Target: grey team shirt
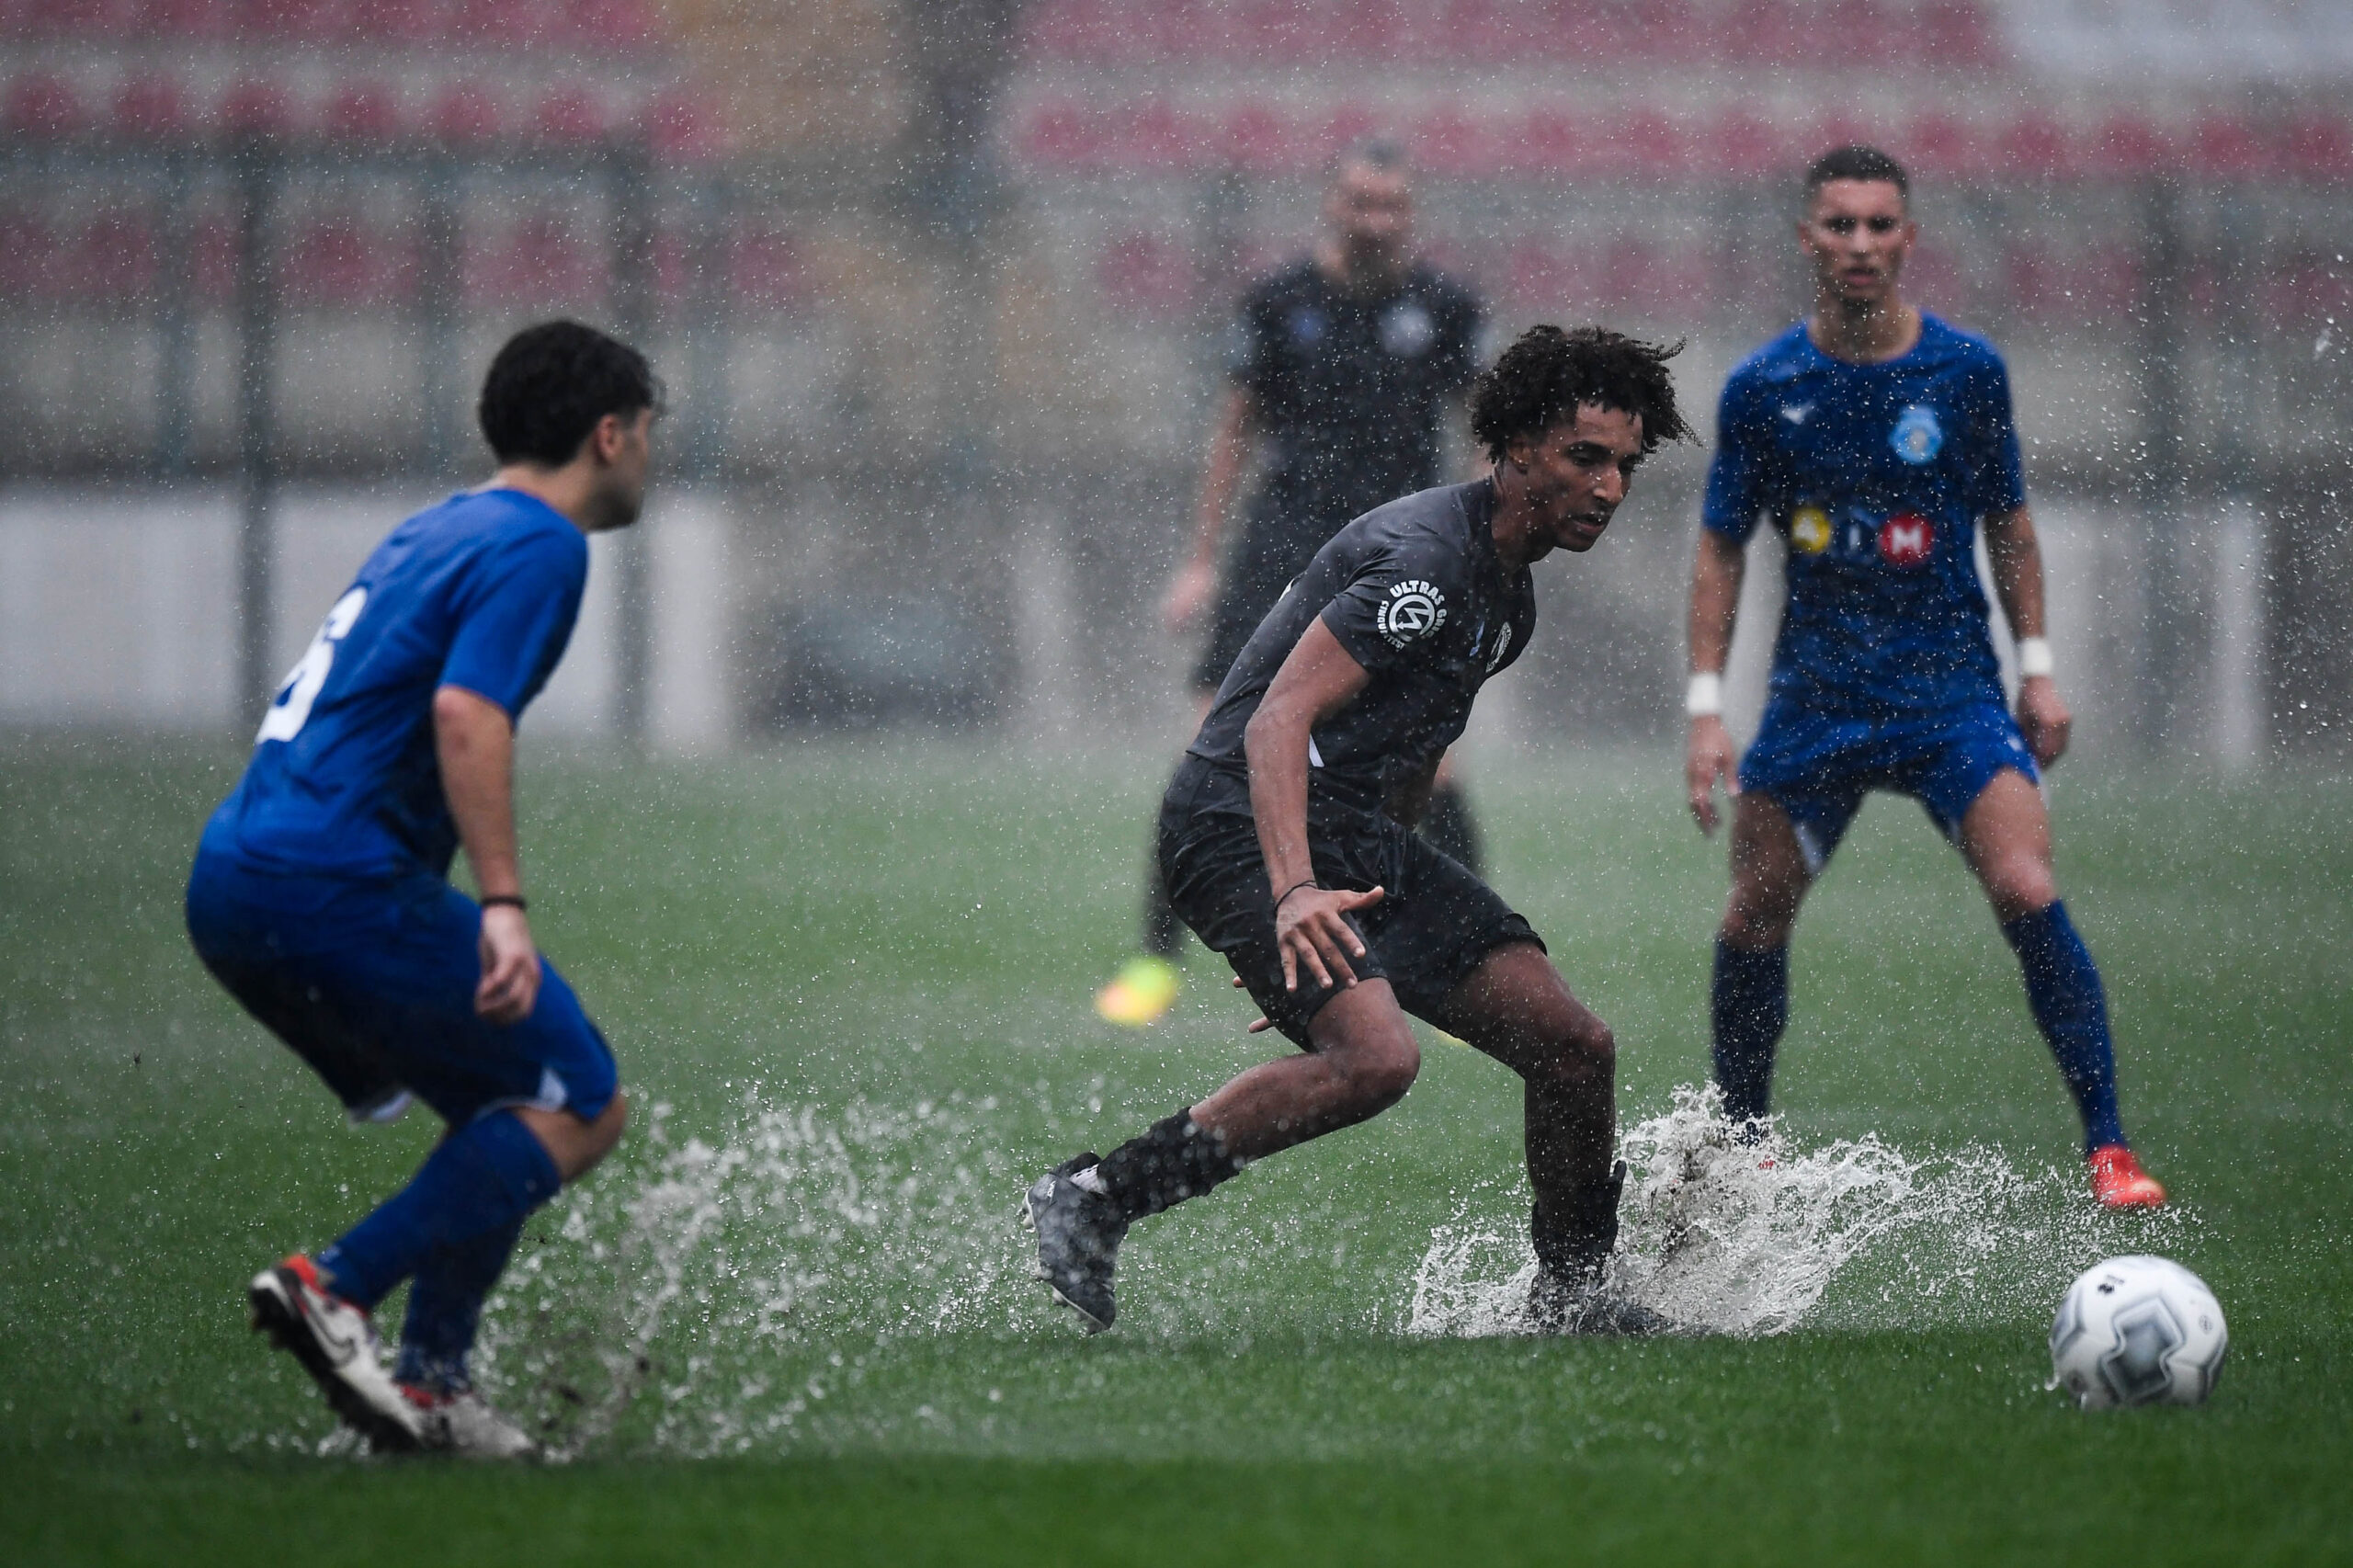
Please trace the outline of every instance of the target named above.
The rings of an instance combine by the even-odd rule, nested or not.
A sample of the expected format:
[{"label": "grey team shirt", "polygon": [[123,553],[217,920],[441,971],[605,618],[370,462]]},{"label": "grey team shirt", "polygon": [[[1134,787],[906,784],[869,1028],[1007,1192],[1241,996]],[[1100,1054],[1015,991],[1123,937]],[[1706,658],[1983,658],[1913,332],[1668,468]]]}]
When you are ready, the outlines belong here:
[{"label": "grey team shirt", "polygon": [[1311,793],[1366,811],[1378,810],[1392,783],[1416,776],[1461,736],[1479,688],[1523,653],[1535,625],[1535,602],[1529,569],[1505,570],[1491,534],[1496,494],[1490,480],[1421,491],[1365,513],[1334,535],[1268,612],[1228,674],[1188,754],[1246,774],[1244,732],[1278,671],[1316,618],[1371,676],[1363,692],[1311,733]]}]

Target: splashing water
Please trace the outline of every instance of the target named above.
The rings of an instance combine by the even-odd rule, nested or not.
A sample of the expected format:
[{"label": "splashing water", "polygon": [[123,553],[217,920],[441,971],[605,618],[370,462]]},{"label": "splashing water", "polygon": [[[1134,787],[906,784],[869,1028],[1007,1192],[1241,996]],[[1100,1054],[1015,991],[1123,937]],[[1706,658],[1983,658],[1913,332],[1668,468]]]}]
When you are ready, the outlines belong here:
[{"label": "splashing water", "polygon": [[856,1103],[832,1119],[810,1107],[773,1107],[747,1094],[738,1127],[717,1146],[673,1132],[669,1106],[655,1106],[640,1138],[639,1180],[595,1184],[568,1191],[556,1207],[557,1244],[519,1256],[486,1309],[477,1380],[561,1460],[621,1443],[695,1457],[740,1451],[786,1439],[841,1382],[860,1377],[864,1360],[844,1355],[844,1344],[881,1347],[894,1336],[951,1331],[1013,1307],[1011,1226],[975,1227],[973,1214],[1002,1203],[1006,1174],[966,1124],[992,1105],[920,1105],[912,1112]]},{"label": "splashing water", "polygon": [[[1623,1293],[1698,1332],[1764,1336],[1799,1326],[1866,1327],[2005,1321],[2040,1310],[2080,1268],[2116,1249],[2115,1221],[2094,1207],[2076,1171],[2022,1172],[1998,1151],[1977,1144],[1915,1159],[1871,1135],[1803,1150],[1777,1125],[1754,1142],[1737,1140],[1722,1117],[1717,1090],[1678,1088],[1672,1109],[1627,1131],[1621,1151],[1630,1167],[1613,1278]],[[1435,1233],[1415,1276],[1405,1332],[1422,1335],[1475,1336],[1528,1332],[1525,1302],[1535,1270],[1519,1217],[1506,1222],[1472,1213],[1492,1201],[1483,1191]],[[2138,1221],[2135,1246],[2152,1250],[2192,1221],[2176,1210]],[[1818,1310],[1842,1273],[1856,1283],[1827,1311]]]}]

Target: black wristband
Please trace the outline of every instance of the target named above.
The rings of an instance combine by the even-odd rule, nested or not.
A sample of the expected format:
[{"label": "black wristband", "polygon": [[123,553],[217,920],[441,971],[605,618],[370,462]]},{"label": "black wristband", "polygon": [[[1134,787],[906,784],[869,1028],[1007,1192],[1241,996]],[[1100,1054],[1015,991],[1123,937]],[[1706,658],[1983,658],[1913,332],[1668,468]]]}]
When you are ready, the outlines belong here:
[{"label": "black wristband", "polygon": [[483,896],[477,901],[483,909],[502,905],[514,907],[518,913],[527,911],[528,905],[523,896],[519,894],[493,894]]},{"label": "black wristband", "polygon": [[1313,877],[1294,884],[1275,899],[1273,906],[1274,910],[1279,913],[1280,904],[1294,893],[1303,888],[1313,887],[1320,888],[1320,882]]}]

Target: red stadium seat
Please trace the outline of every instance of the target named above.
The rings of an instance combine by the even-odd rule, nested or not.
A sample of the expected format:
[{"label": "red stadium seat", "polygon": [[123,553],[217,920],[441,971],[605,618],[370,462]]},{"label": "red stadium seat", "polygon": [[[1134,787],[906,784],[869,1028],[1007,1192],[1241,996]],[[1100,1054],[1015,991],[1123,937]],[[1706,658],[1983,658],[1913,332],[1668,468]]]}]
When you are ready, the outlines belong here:
[{"label": "red stadium seat", "polygon": [[2004,56],[1996,28],[1984,6],[1974,0],[1927,0],[1914,11],[1910,56],[1927,68],[1947,71],[1986,68],[2001,63]]},{"label": "red stadium seat", "polygon": [[1024,157],[1042,167],[1094,167],[1104,162],[1108,151],[1108,134],[1099,117],[1079,103],[1063,101],[1041,104],[1028,116],[1017,142]]},{"label": "red stadium seat", "polygon": [[1972,125],[1951,115],[1931,111],[1912,120],[1900,143],[1902,154],[1914,174],[1946,179],[1967,178],[1981,172],[1984,162],[1979,136]]},{"label": "red stadium seat", "polygon": [[2178,170],[2179,164],[2165,134],[2152,122],[2127,113],[2108,119],[2090,140],[2079,163],[2091,173],[2112,178],[2140,178]]},{"label": "red stadium seat", "polygon": [[1596,135],[1589,145],[1586,167],[1597,174],[1611,177],[1657,178],[1678,173],[1685,167],[1688,151],[1682,131],[1665,115],[1654,110],[1634,109],[1613,114],[1592,124]]},{"label": "red stadium seat", "polygon": [[153,73],[139,73],[127,77],[117,90],[109,127],[117,136],[135,140],[160,140],[187,136],[193,125],[180,85],[169,76]]},{"label": "red stadium seat", "polygon": [[754,308],[785,311],[805,308],[814,292],[800,246],[792,234],[765,226],[745,228],[733,237],[728,250],[726,284],[733,300]]},{"label": "red stadium seat", "polygon": [[1787,0],[1737,0],[1719,14],[1711,53],[1729,62],[1754,66],[1790,63],[1813,52],[1814,43],[1806,18]]},{"label": "red stadium seat", "polygon": [[1556,108],[1538,108],[1528,112],[1516,126],[1497,138],[1497,165],[1520,175],[1566,176],[1577,168],[1584,146],[1583,128],[1569,111]]},{"label": "red stadium seat", "polygon": [[1527,8],[1506,4],[1506,0],[1446,0],[1429,39],[1431,52],[1448,58],[1488,58],[1510,47],[1515,36],[1514,21]]},{"label": "red stadium seat", "polygon": [[409,44],[441,41],[449,35],[451,25],[447,0],[358,0],[351,14],[353,34],[362,40]]},{"label": "red stadium seat", "polygon": [[469,298],[540,306],[599,301],[607,292],[604,252],[582,240],[563,218],[545,213],[527,216],[503,236],[470,235],[460,267],[463,290]]},{"label": "red stadium seat", "polygon": [[1802,159],[1793,149],[1785,129],[1768,117],[1751,108],[1736,108],[1727,111],[1704,131],[1695,151],[1696,172],[1703,176],[1748,179],[1785,173]]},{"label": "red stadium seat", "polygon": [[483,83],[460,81],[444,89],[433,106],[428,118],[429,130],[437,139],[453,145],[475,144],[498,138],[505,127],[498,101]]},{"label": "red stadium seat", "polygon": [[451,0],[446,36],[452,41],[477,45],[540,43],[549,40],[557,30],[562,18],[552,0]]},{"label": "red stadium seat", "polygon": [[1160,99],[1146,99],[1123,122],[1115,120],[1111,140],[1113,158],[1118,165],[1133,169],[1173,170],[1199,167],[1213,161],[1214,147],[1193,116],[1180,113]]},{"label": "red stadium seat", "polygon": [[1995,138],[1995,172],[2000,176],[2012,179],[2056,177],[2067,172],[2073,161],[2072,147],[2065,129],[2055,120],[2045,116],[2030,115],[2013,122]]},{"label": "red stadium seat", "polygon": [[397,139],[404,131],[397,101],[390,86],[381,82],[360,81],[343,83],[331,94],[322,119],[322,128],[330,138],[348,142],[381,142]]},{"label": "red stadium seat", "polygon": [[36,35],[63,38],[103,38],[119,35],[134,24],[135,17],[124,0],[28,0],[20,24],[24,31]]},{"label": "red stadium seat", "polygon": [[1907,43],[1904,29],[1878,0],[1832,0],[1815,15],[1813,28],[1819,42],[1812,56],[1832,66],[1890,64],[1901,60]]},{"label": "red stadium seat", "polygon": [[1198,271],[1188,252],[1180,241],[1141,232],[1119,239],[1107,245],[1097,260],[1097,278],[1106,301],[1119,309],[1163,316],[1180,314],[1191,307],[1197,296]]},{"label": "red stadium seat", "polygon": [[2299,177],[2317,181],[2341,181],[2353,176],[2353,128],[2340,118],[2316,115],[2300,119],[2290,126],[2283,139],[2282,149],[2287,168]]},{"label": "red stadium seat", "polygon": [[1485,125],[1463,113],[1459,108],[1449,106],[1434,110],[1416,125],[1411,144],[1416,165],[1441,176],[1468,176],[1492,174],[1497,166],[1499,156],[1495,142]]},{"label": "red stadium seat", "polygon": [[1221,145],[1225,161],[1235,167],[1257,173],[1274,173],[1294,169],[1313,160],[1304,158],[1291,125],[1271,107],[1261,103],[1245,103],[1237,107],[1225,121]]},{"label": "red stadium seat", "polygon": [[219,39],[232,34],[237,29],[237,8],[234,0],[139,0],[134,27],[139,36],[152,38],[192,37]]},{"label": "red stadium seat", "polygon": [[553,88],[541,98],[535,112],[533,125],[536,137],[545,142],[577,145],[594,142],[604,136],[608,127],[603,107],[586,87],[574,83]]},{"label": "red stadium seat", "polygon": [[13,207],[0,210],[0,294],[14,300],[48,297],[62,268],[55,233],[45,215],[34,209]]},{"label": "red stadium seat", "polygon": [[2198,124],[2189,137],[2189,156],[2192,166],[2200,173],[2210,177],[2230,179],[2247,177],[2269,173],[2278,164],[2272,148],[2261,133],[2243,120],[2211,115]]},{"label": "red stadium seat", "polygon": [[1048,60],[1078,61],[1093,59],[1102,52],[1104,40],[1110,28],[1108,0],[1041,0],[1029,7],[1023,18],[1025,43],[1036,57]]},{"label": "red stadium seat", "polygon": [[332,40],[345,36],[350,30],[350,15],[344,0],[240,0],[237,31],[248,37],[316,41]]},{"label": "red stadium seat", "polygon": [[561,28],[562,33],[584,46],[616,53],[642,51],[660,38],[660,28],[654,10],[643,0],[565,0]]},{"label": "red stadium seat", "polygon": [[35,70],[17,75],[9,85],[4,103],[0,103],[0,127],[13,135],[45,138],[71,135],[84,129],[86,121],[80,97],[67,79],[56,72]]},{"label": "red stadium seat", "polygon": [[261,138],[284,137],[296,130],[296,114],[291,97],[276,84],[249,77],[233,85],[222,98],[218,119],[222,129],[232,136]]},{"label": "red stadium seat", "polygon": [[641,119],[649,146],[655,157],[673,164],[694,163],[715,155],[724,149],[722,125],[717,107],[697,97],[683,85],[676,85],[659,92],[644,108]]},{"label": "red stadium seat", "polygon": [[99,213],[87,223],[73,246],[63,281],[74,298],[93,302],[119,303],[137,301],[148,295],[154,283],[158,261],[154,232],[146,213],[134,210],[117,210]]}]

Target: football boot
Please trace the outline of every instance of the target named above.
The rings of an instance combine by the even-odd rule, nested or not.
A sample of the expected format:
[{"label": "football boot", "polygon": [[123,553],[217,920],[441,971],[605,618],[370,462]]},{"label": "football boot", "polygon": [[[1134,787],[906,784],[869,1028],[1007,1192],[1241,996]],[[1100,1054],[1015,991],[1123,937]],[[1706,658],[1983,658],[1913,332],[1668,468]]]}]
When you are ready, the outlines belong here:
[{"label": "football boot", "polygon": [[1154,955],[1141,955],[1127,962],[1113,980],[1097,992],[1093,1002],[1097,1015],[1108,1022],[1123,1027],[1141,1028],[1155,1023],[1174,1004],[1181,984],[1181,972],[1171,960]]},{"label": "football boot", "polygon": [[380,1451],[413,1451],[422,1445],[423,1426],[417,1411],[402,1393],[382,1365],[379,1339],[369,1312],[328,1290],[310,1257],[297,1254],[254,1277],[248,1291],[254,1331],[267,1334],[277,1347],[290,1352],[316,1382],[335,1414]]},{"label": "football boot", "polygon": [[1026,1191],[1023,1210],[1035,1234],[1039,1257],[1036,1275],[1047,1284],[1054,1299],[1077,1312],[1093,1334],[1110,1328],[1116,1315],[1113,1279],[1117,1251],[1129,1224],[1109,1199],[1076,1179],[1100,1163],[1092,1153],[1076,1156],[1043,1175]]},{"label": "football boot", "polygon": [[2099,1206],[2115,1210],[2161,1208],[2167,1200],[2165,1187],[2144,1172],[2131,1151],[2121,1143],[2104,1145],[2091,1153],[2086,1162],[2093,1194]]},{"label": "football boot", "polygon": [[398,1384],[401,1393],[419,1417],[421,1447],[427,1450],[484,1460],[521,1460],[540,1457],[540,1446],[519,1426],[495,1410],[472,1387],[438,1392],[411,1384]]}]

